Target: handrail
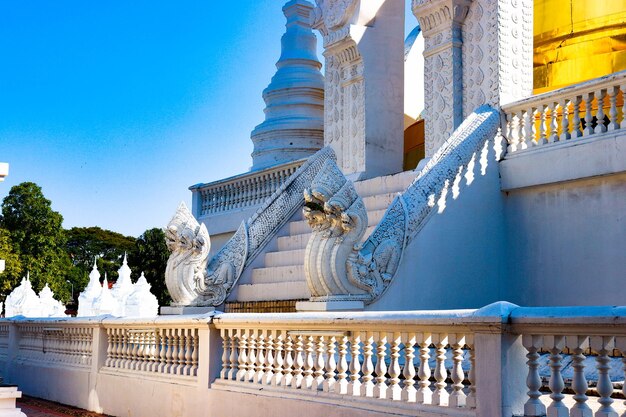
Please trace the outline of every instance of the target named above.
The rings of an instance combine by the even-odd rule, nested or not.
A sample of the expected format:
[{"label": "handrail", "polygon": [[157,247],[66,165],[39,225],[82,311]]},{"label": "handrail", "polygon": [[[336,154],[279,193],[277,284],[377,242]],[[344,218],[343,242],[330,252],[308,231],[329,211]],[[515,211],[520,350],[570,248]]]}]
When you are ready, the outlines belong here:
[{"label": "handrail", "polygon": [[297,169],[305,163],[306,159],[302,159],[263,169],[249,172],[209,183],[197,184],[188,188],[193,193],[200,193],[199,206],[194,208],[197,212],[197,216],[201,217],[226,212],[231,210],[253,206],[261,203],[283,185],[291,175],[295,173]]},{"label": "handrail", "polygon": [[[586,138],[603,133],[626,129],[626,70],[589,81],[527,98],[501,106],[505,117],[503,128],[504,134],[509,144],[508,151],[511,153],[558,143],[565,143],[578,138]],[[618,106],[620,101],[623,103],[621,109]]]}]

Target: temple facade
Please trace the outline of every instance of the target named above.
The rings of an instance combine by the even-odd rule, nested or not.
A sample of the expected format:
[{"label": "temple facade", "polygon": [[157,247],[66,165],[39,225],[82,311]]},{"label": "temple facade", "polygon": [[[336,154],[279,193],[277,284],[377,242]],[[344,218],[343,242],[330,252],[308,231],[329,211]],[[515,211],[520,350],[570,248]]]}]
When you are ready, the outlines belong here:
[{"label": "temple facade", "polygon": [[[26,393],[110,415],[201,416],[302,416],[626,417],[626,162],[626,73],[620,65],[625,10],[603,2],[572,0],[568,6],[548,0],[412,0],[411,9],[418,27],[404,40],[405,3],[397,0],[289,0],[283,8],[287,23],[276,74],[263,94],[266,103],[265,120],[250,134],[254,145],[251,171],[213,183],[193,185],[191,209],[182,202],[165,230],[170,255],[165,279],[174,303],[152,318],[115,318],[109,315],[68,318],[0,320],[0,373]],[[101,312],[108,312],[112,293],[95,285],[84,293]],[[585,54],[583,62],[610,60],[602,74],[576,64],[576,53]],[[315,44],[315,30],[323,45],[323,78]],[[128,295],[126,310],[134,308],[134,296],[120,287],[115,293]],[[569,76],[558,68],[577,68]]]}]

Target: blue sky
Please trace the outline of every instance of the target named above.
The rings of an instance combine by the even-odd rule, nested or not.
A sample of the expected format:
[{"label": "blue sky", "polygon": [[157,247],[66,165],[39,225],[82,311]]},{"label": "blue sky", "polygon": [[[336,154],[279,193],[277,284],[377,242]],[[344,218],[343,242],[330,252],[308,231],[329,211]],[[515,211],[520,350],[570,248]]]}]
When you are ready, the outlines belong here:
[{"label": "blue sky", "polygon": [[[0,162],[10,162],[10,174],[0,186],[0,198],[4,198],[12,186],[24,181],[32,181],[42,186],[45,195],[65,218],[64,227],[95,225],[136,237],[148,228],[165,226],[180,201],[190,202],[191,194],[186,187],[199,182],[208,182],[247,171],[251,165],[249,132],[263,120],[261,93],[274,73],[284,26],[281,0],[247,1],[187,0],[183,1],[148,0],[93,2],[79,0],[2,0],[0,4]],[[412,17],[406,26],[413,26],[415,21]]]}]

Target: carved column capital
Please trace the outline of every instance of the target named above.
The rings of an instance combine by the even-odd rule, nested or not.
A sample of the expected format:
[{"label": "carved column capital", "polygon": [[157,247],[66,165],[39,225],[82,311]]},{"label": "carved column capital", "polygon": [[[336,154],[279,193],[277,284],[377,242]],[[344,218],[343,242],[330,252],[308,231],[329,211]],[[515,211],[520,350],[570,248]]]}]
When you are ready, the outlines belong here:
[{"label": "carved column capital", "polygon": [[450,29],[454,27],[460,27],[468,13],[471,0],[413,0],[412,5],[412,10],[414,14],[418,19],[423,33],[425,37],[429,37],[438,33],[446,29]]}]

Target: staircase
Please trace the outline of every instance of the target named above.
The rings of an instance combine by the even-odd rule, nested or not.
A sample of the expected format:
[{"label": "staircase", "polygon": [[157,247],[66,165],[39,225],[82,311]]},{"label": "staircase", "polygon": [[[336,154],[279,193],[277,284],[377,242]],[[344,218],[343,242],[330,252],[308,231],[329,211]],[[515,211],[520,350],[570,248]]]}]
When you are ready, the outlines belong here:
[{"label": "staircase", "polygon": [[[304,270],[304,262],[305,250],[311,234],[311,230],[299,211],[288,224],[286,229],[288,233],[277,237],[278,251],[264,253],[264,266],[252,270],[251,283],[238,285],[237,301],[246,302],[308,299],[310,295],[305,279]],[[387,208],[397,193],[404,191],[417,175],[414,171],[408,171],[402,173],[355,182],[355,188],[363,200],[368,213],[369,224],[363,239],[368,237],[383,216]]]}]

